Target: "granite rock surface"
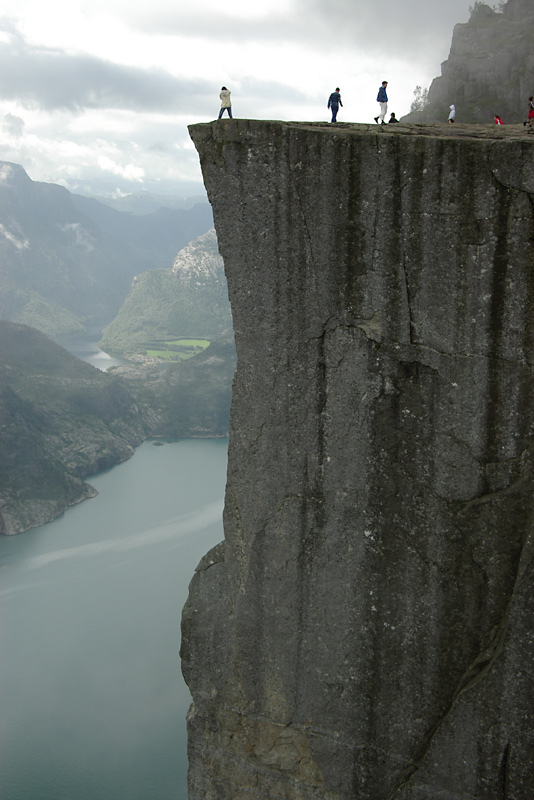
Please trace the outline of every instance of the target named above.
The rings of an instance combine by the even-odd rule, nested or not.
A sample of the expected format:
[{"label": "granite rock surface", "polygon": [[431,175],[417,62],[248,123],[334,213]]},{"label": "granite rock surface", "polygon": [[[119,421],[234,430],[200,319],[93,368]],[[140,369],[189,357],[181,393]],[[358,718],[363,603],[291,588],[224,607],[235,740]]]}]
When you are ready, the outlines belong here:
[{"label": "granite rock surface", "polygon": [[228,120],[189,128],[201,161],[229,285],[238,360],[233,392],[224,541],[207,555],[196,570],[183,616],[182,664],[194,700],[189,715],[189,800],[349,800],[531,800],[534,783],[534,599],[533,583],[534,333],[534,138],[519,127],[496,131],[491,126],[362,126]]},{"label": "granite rock surface", "polygon": [[402,120],[416,122],[447,121],[450,103],[456,105],[456,122],[471,123],[493,123],[495,114],[499,114],[506,124],[516,124],[526,120],[528,111],[528,98],[534,94],[534,0],[506,0],[498,9],[480,2],[474,3],[469,21],[455,25],[448,59],[441,66],[441,75],[434,79],[429,89],[427,106],[420,111],[408,114]]}]

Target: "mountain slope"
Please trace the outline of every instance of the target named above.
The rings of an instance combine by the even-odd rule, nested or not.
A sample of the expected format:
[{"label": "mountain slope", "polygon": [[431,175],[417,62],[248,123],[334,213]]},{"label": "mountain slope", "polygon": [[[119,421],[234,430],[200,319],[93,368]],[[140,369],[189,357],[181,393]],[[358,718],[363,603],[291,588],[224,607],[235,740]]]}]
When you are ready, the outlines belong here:
[{"label": "mountain slope", "polygon": [[203,352],[182,362],[164,365],[121,366],[112,372],[126,379],[131,391],[135,395],[144,420],[147,435],[192,438],[228,436],[232,385],[237,360],[232,330],[219,337]]},{"label": "mountain slope", "polygon": [[171,270],[152,270],[136,276],[131,291],[113,322],[105,328],[100,345],[107,352],[130,356],[151,341],[182,337],[214,339],[232,325],[223,261],[218,252],[216,233],[212,229],[184,247],[178,254]]},{"label": "mountain slope", "polygon": [[156,194],[149,192],[141,192],[139,193],[133,193],[117,198],[106,197],[95,195],[94,199],[119,211],[126,212],[130,212],[137,215],[145,215],[163,208],[174,209],[189,209],[198,204],[204,204],[208,202],[205,194],[198,194],[191,196],[163,195]]},{"label": "mountain slope", "polygon": [[92,367],[76,358],[38,331],[27,326],[0,320],[0,533],[11,534],[48,522],[71,505],[95,494],[95,490],[83,481],[86,476],[129,458],[145,436],[144,426],[135,401],[125,383]]},{"label": "mountain slope", "polygon": [[209,229],[213,223],[210,205],[206,202],[196,204],[190,209],[175,209],[171,207],[162,207],[144,214],[138,214],[128,211],[120,211],[97,200],[77,195],[71,195],[74,206],[82,213],[93,221],[106,234],[115,238],[126,247],[135,251],[137,260],[145,269],[158,268],[165,268],[171,263],[178,249]]},{"label": "mountain slope", "polygon": [[44,524],[57,516],[69,506],[93,496],[96,492],[83,478],[133,456],[134,449],[147,436],[198,437],[227,436],[232,384],[236,359],[232,333],[228,332],[199,355],[181,364],[131,365],[119,368],[110,374],[104,373],[75,357],[40,332],[27,326],[0,320],[0,534],[13,534]]}]

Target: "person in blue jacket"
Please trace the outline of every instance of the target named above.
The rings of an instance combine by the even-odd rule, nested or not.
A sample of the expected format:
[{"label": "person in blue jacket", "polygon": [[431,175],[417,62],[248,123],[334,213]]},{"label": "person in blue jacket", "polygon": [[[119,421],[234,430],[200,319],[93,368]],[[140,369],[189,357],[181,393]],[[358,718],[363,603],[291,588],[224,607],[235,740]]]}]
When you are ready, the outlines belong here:
[{"label": "person in blue jacket", "polygon": [[377,100],[380,106],[380,114],[374,119],[377,124],[380,118],[381,124],[385,124],[385,118],[387,111],[387,104],[388,102],[387,91],[386,91],[388,83],[387,81],[383,81],[381,86],[378,91]]},{"label": "person in blue jacket", "polygon": [[337,115],[339,106],[344,107],[341,101],[340,92],[340,88],[336,87],[335,91],[331,93],[328,102],[327,107],[331,109],[332,115],[331,123],[335,123],[337,120]]}]

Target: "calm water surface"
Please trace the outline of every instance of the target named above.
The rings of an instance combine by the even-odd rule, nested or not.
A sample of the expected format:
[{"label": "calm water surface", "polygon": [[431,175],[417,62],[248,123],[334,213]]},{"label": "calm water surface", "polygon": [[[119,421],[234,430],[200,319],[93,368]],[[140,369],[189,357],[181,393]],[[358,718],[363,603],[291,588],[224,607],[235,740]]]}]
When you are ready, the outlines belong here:
[{"label": "calm water surface", "polygon": [[181,610],[195,566],[208,549],[222,539],[222,513],[227,457],[227,440],[184,440],[159,446],[146,441],[131,460],[89,480],[100,495],[73,508],[53,523],[14,537],[0,537],[0,798],[11,800],[185,800],[187,770],[185,716],[191,699],[181,677],[179,656]]},{"label": "calm water surface", "polygon": [[94,331],[57,339],[57,343],[81,359],[102,371],[106,371],[112,367],[127,363],[124,359],[111,356],[99,348],[97,343],[101,338],[101,330]]}]

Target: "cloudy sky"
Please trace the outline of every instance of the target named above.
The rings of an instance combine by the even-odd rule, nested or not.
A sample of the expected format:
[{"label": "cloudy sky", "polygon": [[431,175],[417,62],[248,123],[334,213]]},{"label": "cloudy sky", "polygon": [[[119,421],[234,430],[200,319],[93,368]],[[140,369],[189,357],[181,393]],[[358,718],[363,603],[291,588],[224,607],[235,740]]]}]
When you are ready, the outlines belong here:
[{"label": "cloudy sky", "polygon": [[340,85],[344,105],[338,121],[371,122],[377,112],[376,93],[382,80],[389,80],[389,110],[400,116],[408,112],[416,85],[428,86],[448,56],[454,24],[469,19],[469,0],[320,0],[102,0],[2,0],[0,24],[0,160],[21,163],[32,179],[59,183],[76,192],[116,192],[143,191],[193,193],[202,186],[198,160],[187,133],[187,124],[213,120],[218,114],[221,84],[231,89],[234,117],[328,121],[326,102],[331,90]]}]

